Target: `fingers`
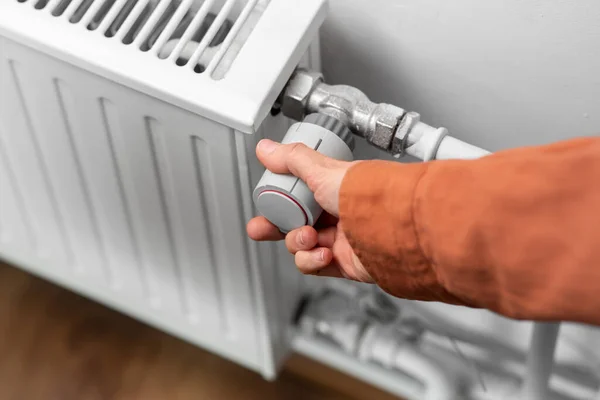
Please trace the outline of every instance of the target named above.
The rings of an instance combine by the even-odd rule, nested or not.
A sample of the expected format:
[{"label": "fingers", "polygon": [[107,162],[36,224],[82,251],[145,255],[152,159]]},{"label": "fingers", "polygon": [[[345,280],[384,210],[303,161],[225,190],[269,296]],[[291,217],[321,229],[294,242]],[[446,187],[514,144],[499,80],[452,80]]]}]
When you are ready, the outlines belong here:
[{"label": "fingers", "polygon": [[308,180],[310,175],[314,173],[315,169],[319,169],[332,160],[301,143],[284,144],[280,144],[267,139],[259,141],[257,148],[257,156],[263,165],[272,172],[280,174],[292,174],[298,177],[305,182]]},{"label": "fingers", "polygon": [[295,263],[298,269],[304,274],[316,274],[316,272],[328,266],[333,261],[333,254],[332,249],[321,247],[306,251],[300,251],[295,254]]},{"label": "fingers", "polygon": [[309,226],[305,226],[288,233],[285,239],[286,247],[290,253],[295,254],[300,251],[307,251],[312,249],[316,246],[332,248],[335,242],[337,229],[336,227],[331,227],[317,231],[313,228]]},{"label": "fingers", "polygon": [[314,275],[324,277],[349,278],[348,277],[334,260],[332,250],[328,248],[318,248],[308,251],[300,251],[295,254],[295,262],[301,273],[308,275]]},{"label": "fingers", "polygon": [[318,231],[318,235],[317,242],[319,246],[327,247],[332,248],[336,240],[337,227],[333,226],[328,228]]},{"label": "fingers", "polygon": [[284,239],[285,235],[279,231],[279,229],[268,221],[265,217],[260,216],[252,219],[248,222],[247,227],[247,233],[249,237],[253,240],[258,241],[276,241]]},{"label": "fingers", "polygon": [[[264,217],[255,217],[247,225],[248,236],[252,239],[258,241],[277,241],[285,238],[285,243],[289,252],[295,255],[295,264],[302,274],[341,278],[363,281],[352,268],[345,270],[338,258],[334,257],[333,248],[337,247],[338,231],[336,226],[331,226],[317,231],[314,227],[307,226],[297,229],[285,235],[280,231]],[[349,263],[341,263],[347,267]]]},{"label": "fingers", "polygon": [[[279,231],[279,229],[262,216],[253,218],[249,221],[246,228],[248,236],[253,240],[258,241],[277,241],[285,239],[287,250],[294,254],[298,251],[313,249],[317,245],[325,247],[332,247],[335,240],[336,230],[336,226],[331,226],[317,231],[314,227],[307,226],[297,229],[285,235]],[[331,217],[333,222],[335,217]]]},{"label": "fingers", "polygon": [[317,245],[318,239],[318,235],[317,231],[313,228],[309,226],[305,226],[295,230],[287,234],[285,238],[286,247],[290,253],[295,254],[299,251],[309,250],[313,248]]}]

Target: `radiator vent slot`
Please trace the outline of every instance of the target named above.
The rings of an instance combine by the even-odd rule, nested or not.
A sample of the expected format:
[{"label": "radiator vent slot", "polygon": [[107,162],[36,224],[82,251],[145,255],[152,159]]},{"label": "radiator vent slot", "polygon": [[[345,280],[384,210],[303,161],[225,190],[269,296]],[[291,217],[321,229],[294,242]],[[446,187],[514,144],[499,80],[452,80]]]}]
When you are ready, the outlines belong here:
[{"label": "radiator vent slot", "polygon": [[198,74],[205,74],[216,80],[223,79],[246,40],[260,19],[270,0],[14,0],[45,12],[59,20],[118,41],[140,52],[149,54],[156,58]]}]

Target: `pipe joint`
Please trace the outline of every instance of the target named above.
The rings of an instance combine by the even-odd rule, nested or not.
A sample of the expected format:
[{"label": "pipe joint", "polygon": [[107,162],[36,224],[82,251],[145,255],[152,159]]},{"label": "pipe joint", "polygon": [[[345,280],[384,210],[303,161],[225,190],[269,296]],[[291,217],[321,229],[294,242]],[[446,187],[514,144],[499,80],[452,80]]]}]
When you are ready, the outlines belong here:
[{"label": "pipe joint", "polygon": [[385,151],[391,151],[396,131],[406,113],[402,108],[389,104],[378,104],[373,102],[359,89],[346,85],[329,85],[323,82],[322,76],[301,69],[296,71],[283,94],[281,101],[281,109],[284,115],[300,121],[306,114],[317,113],[328,115],[346,124],[352,133],[358,136],[363,137],[372,145]]}]

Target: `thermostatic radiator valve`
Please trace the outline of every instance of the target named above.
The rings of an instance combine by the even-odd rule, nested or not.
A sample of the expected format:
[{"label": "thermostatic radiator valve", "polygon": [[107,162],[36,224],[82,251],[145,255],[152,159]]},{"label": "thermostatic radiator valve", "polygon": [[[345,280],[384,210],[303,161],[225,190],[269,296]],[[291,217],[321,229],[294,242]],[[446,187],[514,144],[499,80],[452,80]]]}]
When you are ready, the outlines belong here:
[{"label": "thermostatic radiator valve", "polygon": [[[435,128],[421,122],[419,114],[407,111],[394,105],[373,103],[362,91],[350,86],[326,84],[319,73],[299,69],[295,72],[277,102],[283,115],[300,122],[291,127],[281,143],[302,143],[329,157],[341,160],[352,161],[354,145],[352,134],[365,138],[368,143],[397,157],[407,154],[425,160],[452,158],[478,158],[489,153],[484,150],[448,136],[446,128]],[[291,175],[281,175],[266,171],[254,191],[253,198],[259,212],[285,233],[305,225],[313,225],[323,211],[304,182]]]},{"label": "thermostatic radiator valve", "polygon": [[[276,174],[266,170],[254,191],[253,198],[259,212],[285,233],[305,225],[313,225],[322,213],[322,209],[316,201],[313,194],[304,182],[292,175]],[[301,143],[331,158],[347,161],[353,161],[354,138],[346,125],[334,117],[323,114],[315,113],[305,117],[302,122],[297,123],[290,127],[282,142],[283,144]]]}]

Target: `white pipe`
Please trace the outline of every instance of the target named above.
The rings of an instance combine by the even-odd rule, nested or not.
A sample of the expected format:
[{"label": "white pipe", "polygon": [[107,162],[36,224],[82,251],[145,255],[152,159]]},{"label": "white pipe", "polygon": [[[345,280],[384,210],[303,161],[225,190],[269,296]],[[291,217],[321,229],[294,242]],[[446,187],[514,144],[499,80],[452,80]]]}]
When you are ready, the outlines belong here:
[{"label": "white pipe", "polygon": [[560,327],[560,323],[540,323],[534,323],[533,329],[527,362],[526,379],[522,393],[522,400],[546,400],[548,397],[548,383],[551,375],[554,362],[554,355],[559,331]]},{"label": "white pipe", "polygon": [[399,348],[394,358],[393,364],[395,368],[414,376],[426,383],[425,395],[422,400],[453,400],[457,394],[457,386],[442,367],[440,367],[436,361],[431,359],[413,346],[405,345]]},{"label": "white pipe", "polygon": [[404,342],[400,339],[397,333],[397,326],[393,325],[374,323],[364,331],[357,353],[358,359],[364,362],[373,362],[379,365],[408,374],[424,384],[424,393],[419,396],[417,400],[453,400],[458,393],[458,382],[455,374],[445,368],[421,350],[416,345]]},{"label": "white pipe", "polygon": [[490,152],[457,139],[448,135],[448,131],[444,128],[435,128],[421,122],[417,122],[407,137],[408,141],[406,151],[407,154],[425,161],[436,159],[440,160],[449,159],[473,159],[482,157],[490,154]]},{"label": "white pipe", "polygon": [[357,379],[370,383],[398,396],[411,400],[422,400],[423,394],[423,386],[413,378],[398,372],[380,367],[372,364],[362,362],[353,356],[349,355],[325,342],[302,336],[296,336],[292,343],[294,350],[298,353],[318,361],[333,368],[341,371]]},{"label": "white pipe", "polygon": [[435,159],[439,160],[460,158],[461,159],[476,159],[490,154],[490,152],[462,141],[450,136],[445,136],[442,140],[435,155]]}]

